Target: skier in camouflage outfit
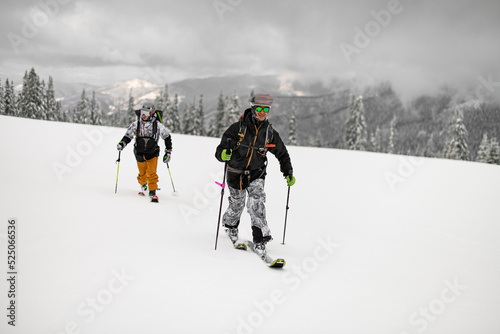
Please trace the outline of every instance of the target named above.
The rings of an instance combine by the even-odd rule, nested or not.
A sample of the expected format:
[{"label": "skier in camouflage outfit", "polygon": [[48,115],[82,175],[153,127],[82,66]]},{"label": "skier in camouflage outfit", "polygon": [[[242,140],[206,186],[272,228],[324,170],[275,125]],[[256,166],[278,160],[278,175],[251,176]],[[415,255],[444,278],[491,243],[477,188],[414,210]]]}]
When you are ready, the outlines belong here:
[{"label": "skier in camouflage outfit", "polygon": [[236,243],[238,239],[238,229],[241,215],[245,206],[245,200],[248,193],[247,210],[251,218],[252,233],[255,246],[255,251],[261,255],[266,253],[265,244],[272,239],[271,232],[267,224],[265,203],[266,195],[264,190],[267,161],[266,155],[268,151],[275,155],[280,164],[280,169],[290,187],[295,183],[290,157],[286,148],[278,133],[273,129],[267,118],[273,102],[272,96],[265,94],[256,94],[250,99],[251,107],[245,110],[239,121],[231,125],[224,133],[215,155],[218,160],[227,163],[227,182],[230,193],[229,200],[229,206],[223,217],[223,224],[232,242]]},{"label": "skier in camouflage outfit", "polygon": [[122,140],[118,143],[117,148],[120,152],[135,136],[134,152],[137,162],[139,173],[137,179],[143,192],[149,189],[149,195],[153,201],[157,201],[156,192],[158,188],[158,184],[157,166],[160,149],[158,145],[158,141],[161,136],[165,143],[165,153],[163,157],[163,162],[166,163],[170,162],[172,151],[172,143],[170,131],[161,123],[161,119],[159,119],[161,112],[157,111],[152,103],[146,102],[139,111],[135,111],[139,115],[138,119],[129,126]]}]

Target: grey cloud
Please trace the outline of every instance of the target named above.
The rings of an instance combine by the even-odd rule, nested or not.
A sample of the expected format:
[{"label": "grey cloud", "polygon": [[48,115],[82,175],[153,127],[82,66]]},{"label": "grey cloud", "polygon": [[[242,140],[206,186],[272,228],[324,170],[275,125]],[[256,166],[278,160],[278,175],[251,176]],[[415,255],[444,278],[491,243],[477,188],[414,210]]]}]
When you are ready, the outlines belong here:
[{"label": "grey cloud", "polygon": [[[356,27],[363,28],[373,17],[371,12],[387,9],[387,0],[341,1],[285,1],[241,0],[221,17],[210,0],[124,2],[116,0],[105,1],[74,1],[66,6],[33,38],[20,55],[14,53],[5,37],[0,41],[1,69],[5,73],[5,68],[32,67],[55,68],[59,65],[77,68],[91,73],[95,67],[108,74],[106,80],[123,80],[146,69],[161,69],[165,77],[190,77],[232,74],[275,74],[301,78],[317,78],[323,80],[335,77],[349,77],[389,79],[408,91],[421,89],[432,82],[470,80],[494,71],[500,51],[500,44],[495,42],[500,31],[500,2],[487,0],[423,0],[419,1],[401,0],[402,13],[393,16],[390,24],[348,63],[340,48],[341,43],[353,43]],[[9,15],[4,10],[0,15],[1,31],[20,31],[22,24],[20,17],[31,10],[36,2],[8,2]]]}]

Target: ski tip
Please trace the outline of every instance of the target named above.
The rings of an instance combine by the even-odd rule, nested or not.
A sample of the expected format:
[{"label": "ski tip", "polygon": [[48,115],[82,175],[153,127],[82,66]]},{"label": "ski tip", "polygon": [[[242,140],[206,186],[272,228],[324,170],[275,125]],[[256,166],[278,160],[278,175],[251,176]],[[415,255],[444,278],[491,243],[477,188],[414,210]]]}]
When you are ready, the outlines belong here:
[{"label": "ski tip", "polygon": [[244,250],[246,251],[248,247],[247,246],[245,243],[236,243],[234,247],[235,249]]},{"label": "ski tip", "polygon": [[282,268],[286,265],[286,261],[283,259],[277,259],[275,260],[269,264],[269,267],[274,268]]},{"label": "ski tip", "polygon": [[160,202],[159,201],[158,197],[156,196],[152,196],[151,198],[151,202],[156,203]]}]

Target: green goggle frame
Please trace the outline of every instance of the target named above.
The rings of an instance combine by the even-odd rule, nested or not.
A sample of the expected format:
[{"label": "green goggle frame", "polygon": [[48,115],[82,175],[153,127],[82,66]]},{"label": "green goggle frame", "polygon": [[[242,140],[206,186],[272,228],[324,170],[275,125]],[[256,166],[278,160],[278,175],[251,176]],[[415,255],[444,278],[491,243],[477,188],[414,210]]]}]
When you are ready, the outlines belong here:
[{"label": "green goggle frame", "polygon": [[258,112],[263,112],[268,113],[270,111],[270,107],[266,107],[256,106],[255,109]]}]

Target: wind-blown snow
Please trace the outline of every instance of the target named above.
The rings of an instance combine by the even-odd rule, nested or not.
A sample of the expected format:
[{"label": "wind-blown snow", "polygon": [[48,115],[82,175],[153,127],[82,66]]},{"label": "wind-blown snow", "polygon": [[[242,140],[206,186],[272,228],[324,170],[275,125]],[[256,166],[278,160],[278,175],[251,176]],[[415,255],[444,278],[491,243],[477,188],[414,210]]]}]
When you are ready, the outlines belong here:
[{"label": "wind-blown snow", "polygon": [[[253,254],[232,249],[230,241],[221,228],[218,250],[214,250],[220,190],[213,182],[222,180],[223,165],[213,158],[218,139],[173,135],[174,150],[170,168],[178,197],[173,196],[168,171],[163,163],[158,166],[160,180],[159,205],[138,196],[137,169],[130,144],[122,153],[118,181],[118,193],[114,193],[117,169],[116,145],[126,129],[39,121],[1,116],[0,121],[0,204],[0,256],[3,274],[7,275],[7,222],[9,218],[18,218],[18,285],[16,329],[8,325],[7,310],[2,306],[1,333],[89,333],[93,334],[182,333],[340,333],[412,334],[417,333],[500,333],[498,306],[500,302],[500,182],[498,166],[434,159],[411,159],[407,157],[319,148],[289,147],[297,183],[291,189],[285,245],[281,246],[287,190],[275,158],[270,155],[269,174],[266,182],[268,219],[274,238],[268,246],[269,254],[287,259],[284,270],[270,270]],[[244,211],[240,232],[243,237],[251,238],[248,214]],[[7,281],[2,278],[0,285],[1,305],[7,305]]]}]

